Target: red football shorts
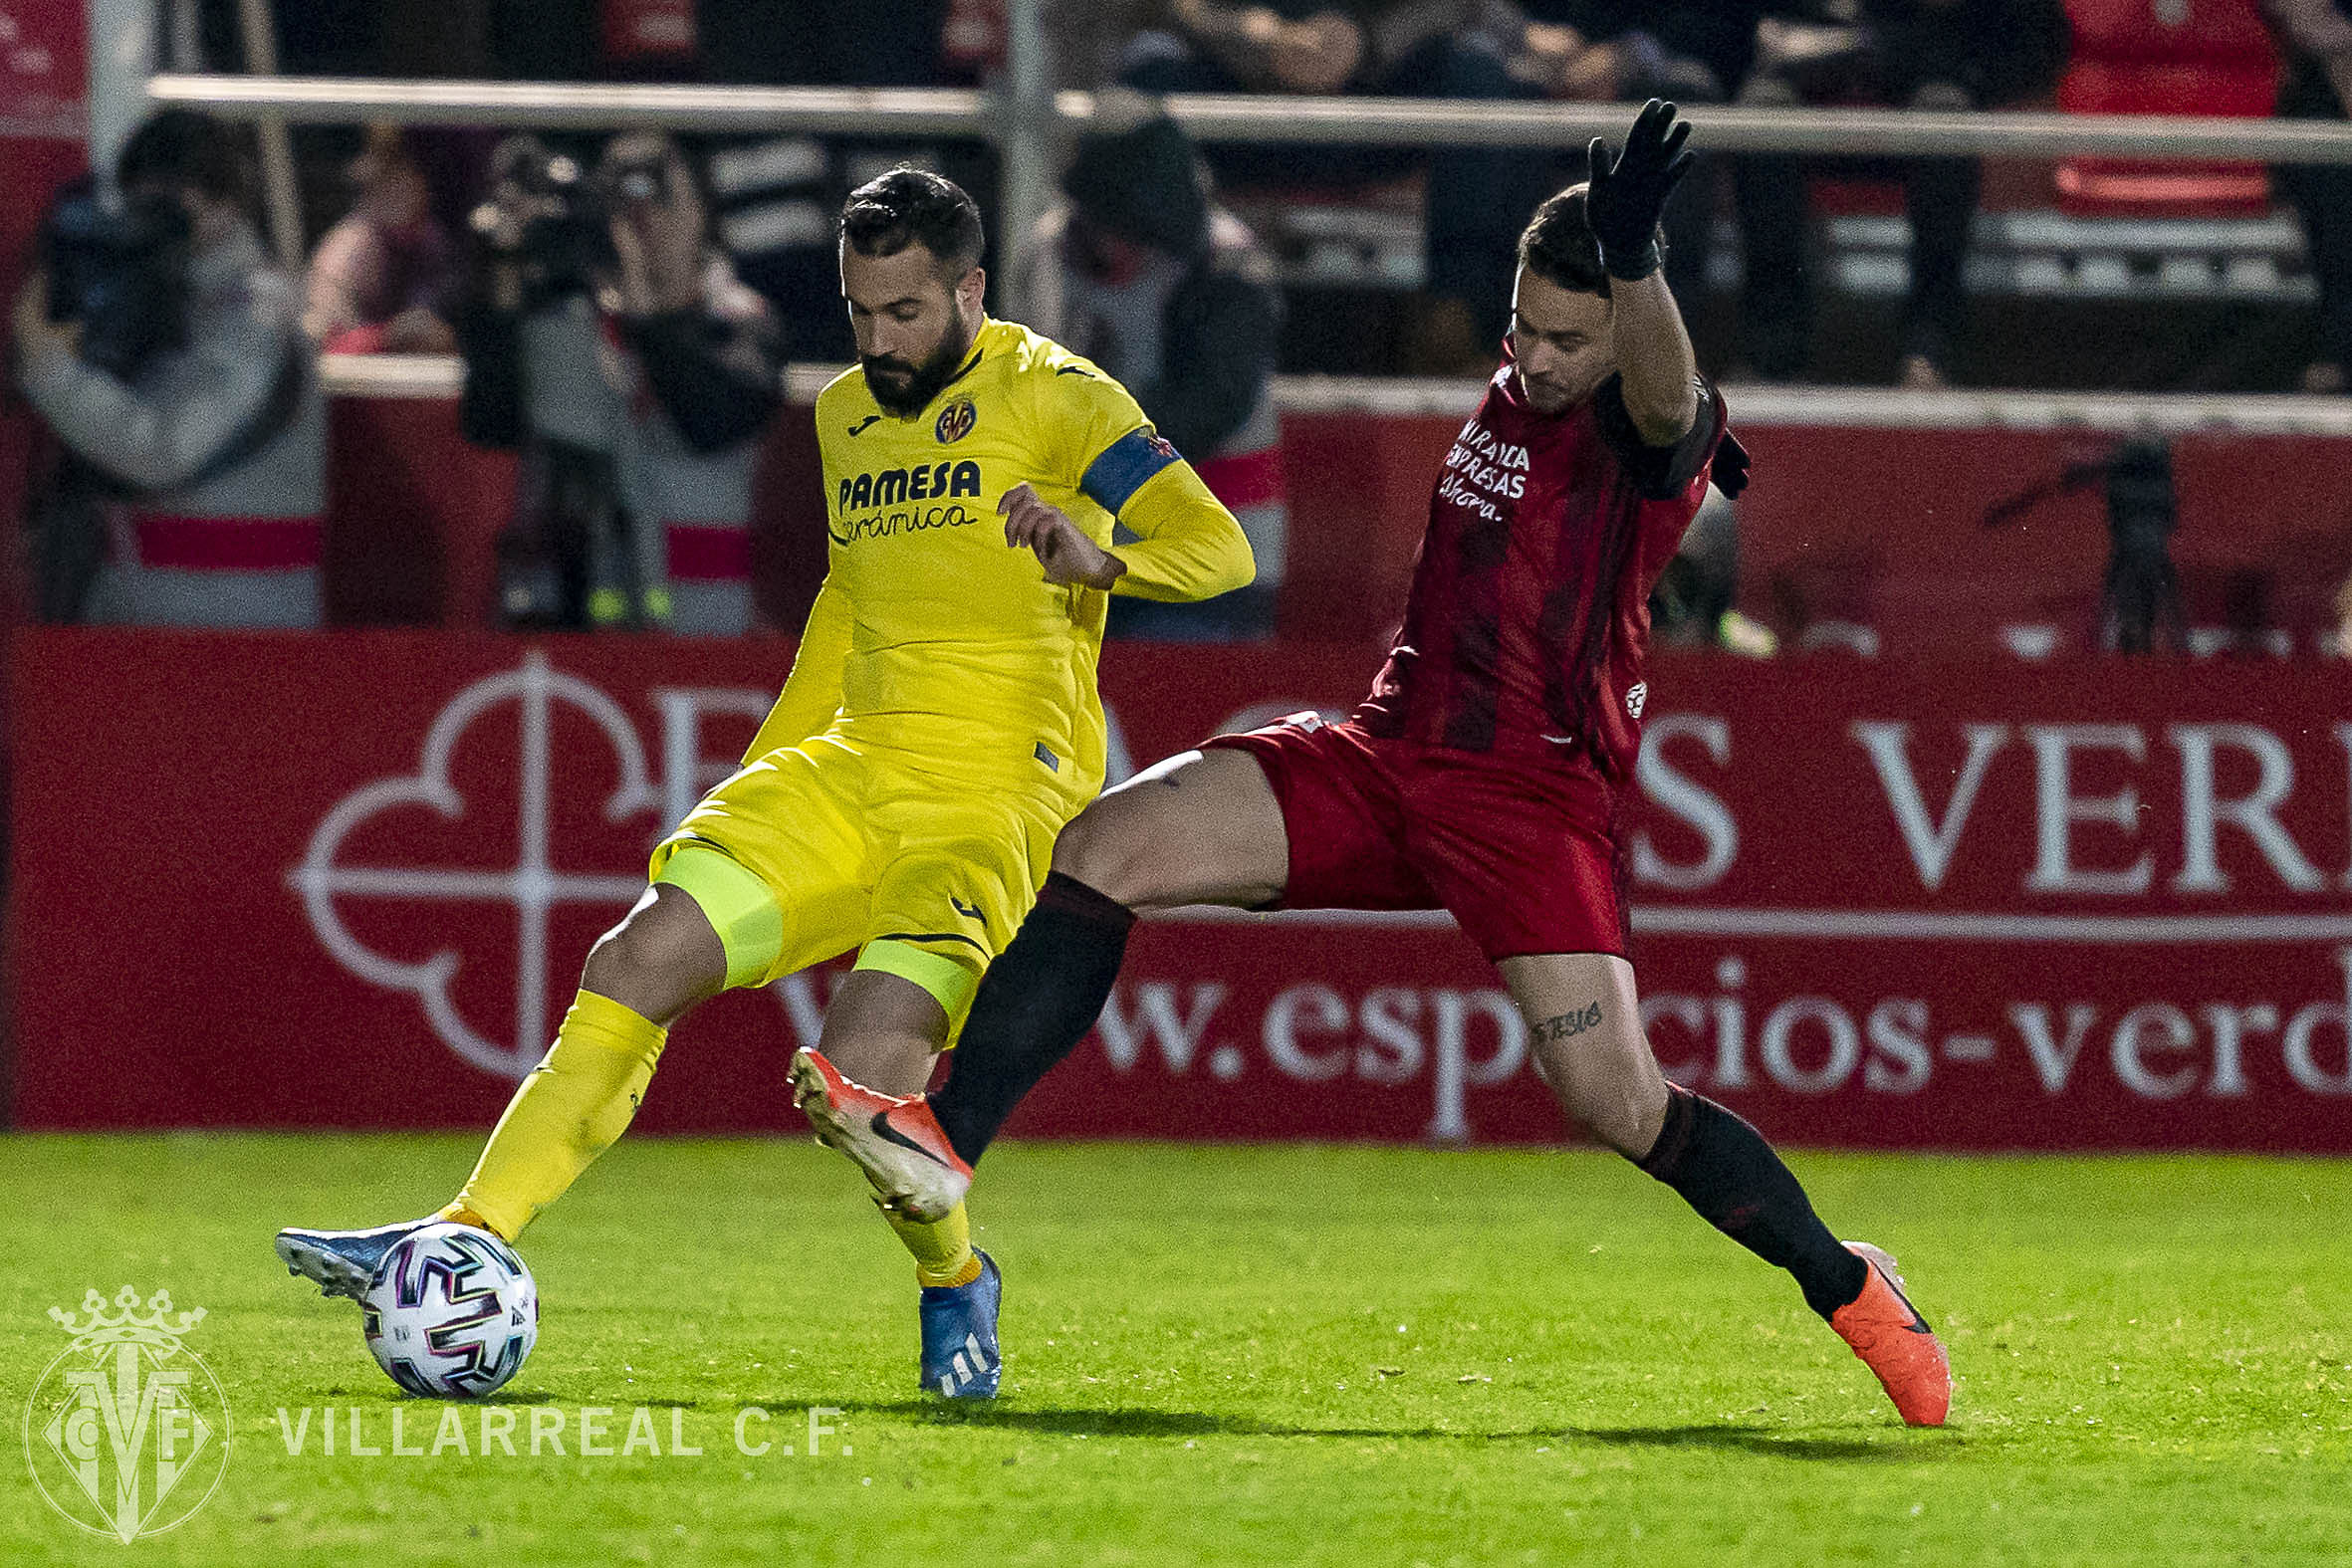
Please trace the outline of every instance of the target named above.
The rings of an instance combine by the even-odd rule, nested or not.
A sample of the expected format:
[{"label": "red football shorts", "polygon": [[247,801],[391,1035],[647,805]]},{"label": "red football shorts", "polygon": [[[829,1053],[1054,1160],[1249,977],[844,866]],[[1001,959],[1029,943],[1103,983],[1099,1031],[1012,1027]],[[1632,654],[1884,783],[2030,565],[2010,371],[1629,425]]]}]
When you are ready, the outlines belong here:
[{"label": "red football shorts", "polygon": [[1274,909],[1448,910],[1490,960],[1544,953],[1628,954],[1622,859],[1612,826],[1612,790],[1589,766],[1438,749],[1372,737],[1352,722],[1329,725],[1311,713],[1293,716],[1263,730],[1213,738],[1204,747],[1243,751],[1260,761],[1283,810],[1290,854],[1289,884]]}]

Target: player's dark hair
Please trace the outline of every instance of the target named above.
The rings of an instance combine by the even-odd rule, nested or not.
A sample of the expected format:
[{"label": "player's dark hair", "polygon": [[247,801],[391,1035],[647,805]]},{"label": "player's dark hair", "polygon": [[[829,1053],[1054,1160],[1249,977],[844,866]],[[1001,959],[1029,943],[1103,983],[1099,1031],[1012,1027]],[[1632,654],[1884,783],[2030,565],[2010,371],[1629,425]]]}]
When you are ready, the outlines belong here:
[{"label": "player's dark hair", "polygon": [[126,190],[145,184],[190,188],[213,200],[251,207],[253,179],[243,133],[235,126],[191,110],[173,109],[154,113],[135,127],[117,156],[117,184]]},{"label": "player's dark hair", "polygon": [[1521,236],[1518,247],[1518,263],[1554,286],[1573,292],[1610,296],[1609,279],[1601,261],[1598,243],[1589,225],[1585,208],[1586,185],[1577,184],[1555,193],[1540,204]]},{"label": "player's dark hair", "polygon": [[930,171],[902,165],[856,188],[849,195],[840,214],[843,242],[862,256],[893,256],[911,244],[922,246],[938,259],[942,277],[952,285],[980,264],[985,244],[981,214],[972,197],[956,183]]}]

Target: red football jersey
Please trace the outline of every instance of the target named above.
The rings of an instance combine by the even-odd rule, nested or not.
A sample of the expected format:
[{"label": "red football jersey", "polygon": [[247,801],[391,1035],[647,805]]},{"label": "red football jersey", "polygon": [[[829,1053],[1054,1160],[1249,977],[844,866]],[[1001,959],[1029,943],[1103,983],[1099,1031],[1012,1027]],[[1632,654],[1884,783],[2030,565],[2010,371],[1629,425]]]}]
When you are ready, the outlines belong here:
[{"label": "red football jersey", "polygon": [[1508,359],[1454,444],[1434,493],[1399,638],[1355,719],[1371,735],[1463,751],[1586,758],[1612,781],[1628,774],[1638,748],[1649,626],[1648,595],[1698,509],[1711,476],[1733,495],[1745,480],[1746,454],[1729,434],[1722,398],[1702,378],[1695,428],[1673,448],[1647,447],[1630,419],[1615,375],[1581,403],[1549,416],[1529,405]]}]

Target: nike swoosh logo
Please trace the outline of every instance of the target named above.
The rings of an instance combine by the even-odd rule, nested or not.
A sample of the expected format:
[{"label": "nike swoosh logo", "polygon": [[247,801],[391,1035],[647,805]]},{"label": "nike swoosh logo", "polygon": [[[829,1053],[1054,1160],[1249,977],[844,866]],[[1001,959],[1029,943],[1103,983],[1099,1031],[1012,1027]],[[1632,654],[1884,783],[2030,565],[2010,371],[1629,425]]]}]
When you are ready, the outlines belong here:
[{"label": "nike swoosh logo", "polygon": [[1880,1277],[1884,1279],[1901,1304],[1910,1315],[1910,1321],[1902,1326],[1908,1331],[1918,1334],[1933,1336],[1933,1330],[1893,1279],[1880,1270]]},{"label": "nike swoosh logo", "polygon": [[938,1156],[897,1131],[887,1123],[887,1111],[878,1111],[872,1117],[868,1126],[875,1136],[920,1155],[945,1169],[950,1168]]},{"label": "nike swoosh logo", "polygon": [[879,421],[880,414],[868,416],[857,423],[849,427],[847,432],[850,437],[854,437],[858,435],[866,428]]}]

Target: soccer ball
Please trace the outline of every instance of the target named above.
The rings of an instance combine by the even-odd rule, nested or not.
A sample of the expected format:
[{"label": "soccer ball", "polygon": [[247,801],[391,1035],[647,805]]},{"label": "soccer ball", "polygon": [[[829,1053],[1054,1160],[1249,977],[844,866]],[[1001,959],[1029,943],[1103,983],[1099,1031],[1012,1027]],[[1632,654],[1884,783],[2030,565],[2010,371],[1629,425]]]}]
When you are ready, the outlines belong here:
[{"label": "soccer ball", "polygon": [[536,1283],[520,1256],[499,1237],[468,1226],[435,1221],[402,1237],[385,1254],[362,1301],[362,1326],[368,1348],[384,1371],[403,1389],[422,1398],[483,1398],[508,1383],[522,1367],[537,1339],[539,1308]]}]

